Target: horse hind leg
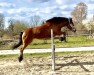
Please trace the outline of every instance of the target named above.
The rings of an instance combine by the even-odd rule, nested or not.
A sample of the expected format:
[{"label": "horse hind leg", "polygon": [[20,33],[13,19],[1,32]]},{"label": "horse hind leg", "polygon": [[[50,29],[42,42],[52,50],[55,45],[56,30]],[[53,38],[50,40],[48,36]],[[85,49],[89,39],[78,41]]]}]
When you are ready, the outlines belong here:
[{"label": "horse hind leg", "polygon": [[25,45],[22,45],[20,49],[20,54],[18,58],[18,59],[20,63],[23,59],[23,52],[25,48]]},{"label": "horse hind leg", "polygon": [[[18,58],[18,59],[20,63],[23,59],[23,53],[24,49],[28,46],[28,44],[32,42],[33,38],[29,38],[27,35],[27,37],[22,39],[23,44],[22,45],[20,49],[20,54]],[[29,41],[29,39],[30,39],[30,40]]]}]

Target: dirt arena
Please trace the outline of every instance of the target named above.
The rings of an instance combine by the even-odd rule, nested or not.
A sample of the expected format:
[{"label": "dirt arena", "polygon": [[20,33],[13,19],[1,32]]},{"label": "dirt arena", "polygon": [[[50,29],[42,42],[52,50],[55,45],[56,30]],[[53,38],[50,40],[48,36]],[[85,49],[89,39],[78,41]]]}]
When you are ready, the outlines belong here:
[{"label": "dirt arena", "polygon": [[64,55],[56,57],[56,68],[55,66],[56,70],[55,72],[51,70],[51,56],[47,57],[30,57],[24,58],[24,62],[23,60],[20,64],[16,58],[15,58],[0,60],[0,75],[94,75],[94,51],[92,54],[92,52],[90,53],[83,54],[77,55]]}]

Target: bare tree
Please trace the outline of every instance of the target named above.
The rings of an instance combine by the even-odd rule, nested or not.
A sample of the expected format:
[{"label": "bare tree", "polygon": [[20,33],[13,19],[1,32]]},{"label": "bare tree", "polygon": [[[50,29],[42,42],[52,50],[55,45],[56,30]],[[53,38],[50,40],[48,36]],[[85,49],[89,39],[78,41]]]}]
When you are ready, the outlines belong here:
[{"label": "bare tree", "polygon": [[8,30],[10,33],[11,35],[12,33],[12,37],[14,35],[18,35],[19,33],[27,28],[28,28],[28,27],[27,23],[22,21],[11,19],[9,21],[9,25]]},{"label": "bare tree", "polygon": [[35,27],[39,24],[40,20],[40,16],[35,15],[33,16],[32,16],[30,21],[31,25],[31,26]]},{"label": "bare tree", "polygon": [[9,30],[12,34],[13,36],[14,28],[15,20],[13,19],[11,19],[7,22],[9,22],[9,27],[8,28]]},{"label": "bare tree", "polygon": [[0,14],[0,29],[4,29],[4,19],[5,19],[3,14]]},{"label": "bare tree", "polygon": [[28,28],[28,26],[25,22],[17,20],[15,21],[14,30],[14,35],[17,35],[24,30]]},{"label": "bare tree", "polygon": [[4,23],[5,19],[4,15],[0,13],[0,36],[1,38],[4,32]]},{"label": "bare tree", "polygon": [[78,4],[77,5],[74,10],[73,10],[71,14],[75,22],[78,23],[82,24],[82,22],[85,18],[86,20],[87,12],[87,5],[85,3],[81,2]]}]

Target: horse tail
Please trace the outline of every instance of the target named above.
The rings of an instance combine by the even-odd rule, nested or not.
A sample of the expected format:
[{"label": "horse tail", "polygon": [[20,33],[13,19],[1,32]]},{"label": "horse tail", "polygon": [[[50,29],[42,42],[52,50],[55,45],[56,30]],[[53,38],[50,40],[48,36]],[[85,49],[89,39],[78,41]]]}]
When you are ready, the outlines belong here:
[{"label": "horse tail", "polygon": [[18,44],[15,45],[11,48],[13,49],[18,48],[22,43],[22,36],[23,32],[21,32],[20,35]]}]

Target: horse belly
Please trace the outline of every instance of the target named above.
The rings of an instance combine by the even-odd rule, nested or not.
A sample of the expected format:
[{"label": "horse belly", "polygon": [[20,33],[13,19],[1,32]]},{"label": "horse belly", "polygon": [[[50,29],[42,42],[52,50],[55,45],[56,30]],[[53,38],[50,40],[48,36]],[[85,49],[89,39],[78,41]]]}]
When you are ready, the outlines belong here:
[{"label": "horse belly", "polygon": [[47,39],[51,37],[51,34],[46,32],[42,32],[35,34],[35,37],[33,38],[40,39]]}]

